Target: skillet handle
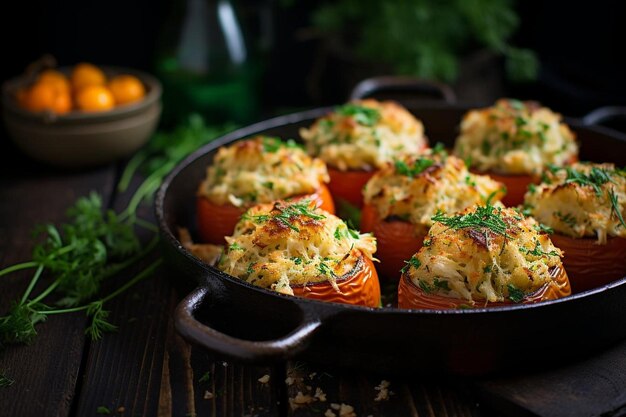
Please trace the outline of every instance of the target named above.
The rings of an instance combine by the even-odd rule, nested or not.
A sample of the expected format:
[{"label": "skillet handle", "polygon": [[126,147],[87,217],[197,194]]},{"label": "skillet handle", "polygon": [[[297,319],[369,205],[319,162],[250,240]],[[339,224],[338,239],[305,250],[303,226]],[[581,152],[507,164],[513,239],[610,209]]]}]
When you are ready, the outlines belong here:
[{"label": "skillet handle", "polygon": [[583,124],[588,126],[591,125],[596,125],[601,123],[612,119],[621,117],[626,119],[626,106],[604,106],[596,109],[585,115],[582,119]]},{"label": "skillet handle", "polygon": [[456,102],[456,96],[451,87],[445,84],[427,80],[406,76],[380,76],[365,79],[358,83],[352,90],[350,94],[350,100],[362,99],[370,96],[394,93],[399,93],[405,96],[415,96],[438,101],[442,100],[448,104],[452,104]]},{"label": "skillet handle", "polygon": [[225,334],[202,323],[195,318],[194,314],[203,301],[209,294],[209,288],[201,286],[195,289],[178,304],[175,313],[175,327],[183,337],[209,350],[244,361],[253,362],[261,362],[275,360],[284,360],[297,354],[307,347],[312,337],[322,324],[321,319],[305,312],[300,323],[292,332],[273,340],[255,341],[241,339]]}]

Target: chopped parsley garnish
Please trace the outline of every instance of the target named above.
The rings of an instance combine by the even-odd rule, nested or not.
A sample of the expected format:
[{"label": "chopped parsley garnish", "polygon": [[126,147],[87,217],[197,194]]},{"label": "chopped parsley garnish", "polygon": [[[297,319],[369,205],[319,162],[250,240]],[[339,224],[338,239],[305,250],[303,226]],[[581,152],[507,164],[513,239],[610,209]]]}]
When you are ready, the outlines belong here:
[{"label": "chopped parsley garnish", "polygon": [[376,109],[358,105],[354,104],[346,104],[336,109],[336,113],[343,116],[347,116],[351,117],[358,123],[365,126],[373,126],[379,121],[381,117],[380,112]]},{"label": "chopped parsley garnish", "polygon": [[531,184],[528,185],[528,189],[532,195],[533,194],[536,192],[536,185],[531,183]]},{"label": "chopped parsley garnish", "polygon": [[230,245],[229,246],[229,250],[244,250],[244,248],[236,242],[235,242]]},{"label": "chopped parsley garnish", "polygon": [[486,156],[490,154],[492,147],[492,146],[488,139],[486,138],[484,138],[481,144],[481,150],[482,154]]},{"label": "chopped parsley garnish", "polygon": [[514,109],[520,111],[524,110],[525,106],[523,102],[519,100],[513,99],[509,99],[508,101],[510,106]]},{"label": "chopped parsley garnish", "polygon": [[517,303],[521,302],[524,298],[525,297],[525,293],[521,290],[511,284],[507,284],[508,294],[510,300],[516,303]]},{"label": "chopped parsley garnish", "polygon": [[274,186],[274,183],[270,181],[266,182],[263,182],[262,184],[264,187],[270,189],[268,190],[273,190]]},{"label": "chopped parsley garnish", "polygon": [[554,232],[553,228],[550,227],[541,223],[538,223],[540,224],[534,226],[535,230],[540,233],[553,234]]},{"label": "chopped parsley garnish", "polygon": [[417,158],[410,167],[406,162],[397,159],[394,163],[396,171],[401,175],[404,175],[410,177],[414,177],[420,174],[435,163],[432,159],[424,158]]},{"label": "chopped parsley garnish", "polygon": [[295,265],[301,265],[302,263],[302,259],[299,257],[293,257],[292,259]]},{"label": "chopped parsley garnish", "polygon": [[277,138],[271,137],[263,137],[262,141],[263,149],[266,153],[267,152],[273,153],[278,151],[283,144],[281,140]]},{"label": "chopped parsley garnish", "polygon": [[469,228],[475,229],[486,228],[495,233],[506,237],[507,225],[503,219],[501,213],[501,208],[495,208],[490,205],[485,206],[478,206],[475,212],[448,217],[440,211],[431,218],[432,221],[438,222],[455,230]]},{"label": "chopped parsley garnish", "polygon": [[335,239],[340,240],[343,238],[348,238],[350,237],[354,239],[358,239],[360,234],[356,231],[347,226],[339,225],[335,230],[334,235]]},{"label": "chopped parsley garnish", "polygon": [[439,289],[444,289],[442,290],[450,291],[449,284],[447,280],[439,280],[438,278],[434,278],[434,280],[433,282],[435,287]]},{"label": "chopped parsley garnish", "polygon": [[421,266],[421,262],[414,256],[413,256],[408,260],[410,261],[404,261],[406,265],[399,272],[404,273],[408,271],[411,266],[417,269]]},{"label": "chopped parsley garnish", "polygon": [[484,267],[483,272],[486,273],[491,273],[492,271],[492,265],[488,265]]},{"label": "chopped parsley garnish", "polygon": [[558,252],[554,250],[553,250],[549,252],[544,252],[539,242],[537,241],[536,240],[534,249],[530,250],[521,246],[519,249],[520,252],[523,253],[538,257],[545,256],[558,256]]},{"label": "chopped parsley garnish", "polygon": [[444,144],[440,142],[438,142],[432,149],[432,154],[434,155],[438,155],[443,159],[447,158],[448,154]]},{"label": "chopped parsley garnish", "polygon": [[619,204],[618,197],[615,193],[613,189],[612,189],[608,191],[608,195],[612,206],[612,213],[614,212],[617,216],[620,221],[621,225],[625,228],[626,228],[626,224],[625,224],[623,216],[622,216]]},{"label": "chopped parsley garnish", "polygon": [[469,186],[474,187],[476,186],[476,182],[473,180],[471,175],[466,175],[465,180],[465,184]]},{"label": "chopped parsley garnish", "polygon": [[256,263],[254,262],[250,262],[247,267],[246,272],[249,275],[253,273],[254,273],[254,267]]},{"label": "chopped parsley garnish", "polygon": [[568,213],[564,214],[559,211],[558,211],[553,214],[560,220],[571,228],[573,228],[576,224],[576,219],[572,214]]},{"label": "chopped parsley garnish", "polygon": [[433,292],[434,289],[427,283],[425,281],[421,280],[419,280],[418,283],[419,283],[419,287],[426,293],[428,294]]},{"label": "chopped parsley garnish", "polygon": [[335,275],[333,269],[324,262],[320,262],[318,266],[318,271],[319,271],[321,275],[329,276],[333,276]]}]

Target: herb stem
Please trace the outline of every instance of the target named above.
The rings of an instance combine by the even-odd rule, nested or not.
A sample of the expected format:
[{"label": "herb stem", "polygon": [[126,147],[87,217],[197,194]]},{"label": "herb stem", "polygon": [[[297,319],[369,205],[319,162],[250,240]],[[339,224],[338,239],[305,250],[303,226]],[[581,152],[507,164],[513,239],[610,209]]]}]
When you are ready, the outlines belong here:
[{"label": "herb stem", "polygon": [[0,271],[0,276],[6,275],[20,270],[28,269],[36,267],[40,265],[38,262],[30,261],[26,262],[12,265],[1,270]]},{"label": "herb stem", "polygon": [[[122,293],[140,281],[151,275],[155,270],[158,267],[163,263],[162,259],[158,259],[118,289],[107,296],[95,302],[103,304],[109,301]],[[45,315],[52,315],[78,312],[88,310],[92,303],[81,306],[62,309],[36,311],[35,313]]]},{"label": "herb stem", "polygon": [[126,166],[123,172],[117,187],[117,190],[122,193],[127,190],[134,175],[138,168],[146,159],[146,153],[142,152],[139,152],[132,157]]},{"label": "herb stem", "polygon": [[24,304],[38,281],[42,273],[44,268],[44,264],[40,264],[37,269],[35,273],[21,299],[20,304],[20,305]]},{"label": "herb stem", "polygon": [[136,225],[143,228],[153,232],[158,232],[158,227],[157,227],[152,223],[138,217],[135,220]]},{"label": "herb stem", "polygon": [[166,164],[154,172],[144,180],[144,182],[140,185],[129,203],[127,208],[120,214],[120,219],[125,219],[132,216],[136,213],[137,208],[144,198],[153,193],[160,184],[163,175],[171,169],[171,164]]},{"label": "herb stem", "polygon": [[112,299],[137,283],[151,275],[164,261],[160,258],[156,260],[133,278],[117,289],[117,290],[105,297],[100,300],[103,304]]},{"label": "herb stem", "polygon": [[49,287],[33,300],[29,301],[28,306],[32,306],[32,305],[37,303],[44,299],[46,297],[57,288],[61,281],[57,280],[56,279]]}]

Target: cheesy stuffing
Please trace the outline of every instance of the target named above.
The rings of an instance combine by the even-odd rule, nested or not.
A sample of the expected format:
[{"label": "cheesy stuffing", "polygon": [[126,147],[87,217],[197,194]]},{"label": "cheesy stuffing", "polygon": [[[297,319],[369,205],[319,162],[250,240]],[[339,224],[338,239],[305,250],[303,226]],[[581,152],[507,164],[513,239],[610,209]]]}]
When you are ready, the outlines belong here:
[{"label": "cheesy stuffing", "polygon": [[626,217],[626,171],[617,169],[613,164],[592,164],[578,163],[564,168],[552,167],[546,171],[541,184],[530,187],[525,196],[525,210],[540,222],[552,228],[560,234],[576,238],[597,237],[598,243],[605,244],[608,236],[626,238],[626,225],[624,221]]},{"label": "cheesy stuffing", "polygon": [[330,166],[342,171],[353,170],[373,170],[381,167],[386,163],[403,154],[414,154],[426,146],[423,124],[403,107],[393,101],[382,102],[369,99],[367,100],[355,101],[340,107],[328,115],[317,120],[309,129],[304,128],[299,131],[309,153],[322,159]]},{"label": "cheesy stuffing", "polygon": [[319,159],[308,156],[303,149],[292,140],[284,142],[277,138],[262,136],[238,142],[230,146],[220,148],[215,156],[213,163],[207,170],[206,177],[199,187],[197,195],[205,197],[214,204],[231,204],[238,207],[242,207],[257,203],[267,203],[281,199],[314,193],[324,183],[329,181],[326,165]]},{"label": "cheesy stuffing", "polygon": [[460,214],[450,217],[441,214],[434,216],[434,221],[422,248],[408,261],[405,271],[411,281],[425,292],[467,300],[468,304],[509,301],[520,302],[523,297],[536,291],[551,280],[551,268],[561,267],[561,251],[554,246],[546,233],[538,231],[537,224],[532,218],[527,218],[514,209],[488,205],[470,208]]},{"label": "cheesy stuffing", "polygon": [[328,282],[338,291],[337,280],[353,271],[362,256],[372,259],[377,243],[371,235],[359,233],[351,229],[339,218],[313,206],[309,201],[303,200],[296,203],[279,202],[254,206],[247,211],[236,226],[233,236],[225,237],[228,245],[218,264],[219,269],[254,285],[274,290],[281,293],[293,295],[292,285],[305,285],[309,283]]},{"label": "cheesy stuffing", "polygon": [[455,143],[454,153],[461,158],[471,161],[471,166],[482,172],[491,171],[502,174],[520,174],[539,175],[548,164],[561,166],[573,161],[578,156],[578,147],[573,133],[568,126],[561,122],[561,116],[533,102],[525,102],[509,99],[500,99],[493,107],[470,111],[463,118],[460,128],[460,134]]},{"label": "cheesy stuffing", "polygon": [[431,218],[438,212],[455,213],[476,204],[484,204],[488,201],[498,201],[504,194],[503,185],[487,176],[471,174],[462,160],[453,156],[446,156],[445,151],[434,152],[430,151],[420,156],[407,156],[388,164],[371,178],[364,188],[364,199],[366,203],[374,206],[381,220],[392,217],[406,220],[416,225],[418,234],[424,234],[432,224]]}]

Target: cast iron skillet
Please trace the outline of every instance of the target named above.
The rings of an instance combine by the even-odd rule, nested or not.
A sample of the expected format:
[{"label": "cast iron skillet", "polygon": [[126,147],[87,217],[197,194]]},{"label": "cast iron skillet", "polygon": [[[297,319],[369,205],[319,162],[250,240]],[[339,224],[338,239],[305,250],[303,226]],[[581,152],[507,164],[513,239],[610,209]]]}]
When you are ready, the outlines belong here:
[{"label": "cast iron skillet", "polygon": [[[244,361],[263,362],[288,359],[298,354],[311,360],[332,365],[396,373],[425,372],[476,374],[543,367],[589,354],[626,337],[626,277],[606,286],[558,300],[532,305],[518,305],[485,309],[434,311],[423,310],[377,309],[328,303],[282,295],[245,283],[201,262],[182,247],[176,236],[177,226],[194,227],[195,191],[218,147],[258,133],[297,138],[299,127],[310,125],[314,119],[329,112],[332,108],[320,108],[268,120],[237,130],[218,139],[187,158],[170,173],[158,191],[155,204],[165,257],[176,272],[199,281],[199,286],[180,303],[175,314],[176,329],[187,339],[209,349]],[[616,162],[620,166],[626,165],[626,135],[598,126],[590,126],[582,120],[569,119],[569,123],[581,143],[581,160]],[[451,94],[446,102],[404,102],[411,111],[423,121],[431,144],[439,141],[452,146],[462,116],[471,106],[450,103]],[[367,95],[384,87],[388,91],[409,91],[406,81],[379,79],[360,84],[357,95]]]}]

